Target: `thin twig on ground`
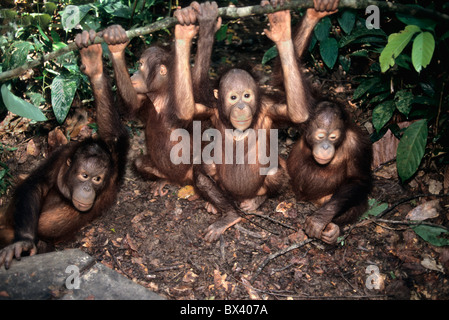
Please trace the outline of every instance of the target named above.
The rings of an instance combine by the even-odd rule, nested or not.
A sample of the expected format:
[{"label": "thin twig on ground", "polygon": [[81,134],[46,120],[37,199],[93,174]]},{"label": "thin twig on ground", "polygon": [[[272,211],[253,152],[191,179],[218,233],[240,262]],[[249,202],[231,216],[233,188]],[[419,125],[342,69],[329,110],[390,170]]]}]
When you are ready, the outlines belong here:
[{"label": "thin twig on ground", "polygon": [[293,244],[288,247],[276,252],[271,254],[260,264],[252,278],[250,282],[253,283],[265,267],[270,261],[275,259],[280,256],[286,254],[286,253],[299,248],[313,241],[315,239],[311,239],[309,238],[303,241],[297,242]]}]

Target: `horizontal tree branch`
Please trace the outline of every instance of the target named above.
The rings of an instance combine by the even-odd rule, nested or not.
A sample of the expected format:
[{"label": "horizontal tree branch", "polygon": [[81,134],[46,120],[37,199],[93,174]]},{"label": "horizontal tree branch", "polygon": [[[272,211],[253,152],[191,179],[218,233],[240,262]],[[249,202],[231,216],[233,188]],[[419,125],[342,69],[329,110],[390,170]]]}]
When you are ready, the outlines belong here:
[{"label": "horizontal tree branch", "polygon": [[[435,11],[383,1],[363,0],[341,0],[338,8],[364,9],[371,5],[376,5],[380,10],[391,11],[398,13],[402,13],[419,16],[421,18],[430,18],[442,22],[449,22],[449,16]],[[309,8],[313,7],[313,0],[292,0],[281,6],[274,8],[270,5],[263,7],[259,5],[242,7],[225,7],[219,8],[219,17],[232,19],[276,12],[276,11]],[[72,42],[67,46],[52,53],[44,54],[42,57],[26,63],[20,67],[0,73],[0,82],[18,77],[27,71],[28,69],[36,67],[46,62],[54,59],[67,53],[77,50],[76,43]],[[142,27],[133,29],[127,31],[127,35],[131,39],[138,36],[143,36],[162,29],[166,29],[172,27],[177,24],[177,18],[170,17]],[[97,37],[94,43],[99,43],[103,42],[103,38]]]}]

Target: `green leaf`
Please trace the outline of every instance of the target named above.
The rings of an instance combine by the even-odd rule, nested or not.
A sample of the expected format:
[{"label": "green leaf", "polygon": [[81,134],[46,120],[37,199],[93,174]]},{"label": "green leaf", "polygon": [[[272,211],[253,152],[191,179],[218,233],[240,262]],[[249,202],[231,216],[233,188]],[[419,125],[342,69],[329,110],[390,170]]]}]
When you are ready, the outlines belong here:
[{"label": "green leaf", "polygon": [[[444,246],[449,245],[449,238],[447,238],[448,235],[449,237],[449,232],[445,229],[440,227],[434,226],[422,225],[419,225],[415,226],[411,226],[411,227],[421,238],[435,246]],[[445,235],[446,234],[446,238],[440,236]]]},{"label": "green leaf", "polygon": [[227,36],[228,26],[229,25],[225,24],[220,27],[220,29],[215,33],[216,41],[221,41],[225,40]]},{"label": "green leaf", "polygon": [[329,36],[330,30],[332,25],[331,21],[329,17],[325,17],[315,26],[314,33],[316,37],[320,42],[328,38]]},{"label": "green leaf", "polygon": [[94,6],[91,4],[87,4],[85,5],[77,6],[73,5],[69,5],[62,11],[58,13],[61,15],[61,21],[63,28],[67,31],[72,29],[76,27],[85,16]]},{"label": "green leaf", "polygon": [[412,54],[412,62],[415,69],[418,73],[429,64],[432,58],[435,47],[435,41],[433,35],[429,32],[423,32],[418,34],[413,43]]},{"label": "green leaf", "polygon": [[121,1],[113,0],[105,0],[101,2],[100,8],[103,8],[106,12],[112,16],[118,17],[121,18],[129,19],[132,13],[132,11],[130,7],[124,5]]},{"label": "green leaf", "polygon": [[376,85],[380,82],[380,78],[378,77],[373,77],[375,78],[371,78],[363,80],[359,85],[354,91],[353,95],[353,99],[356,100],[360,98],[371,88]]},{"label": "green leaf", "polygon": [[339,55],[338,59],[340,64],[345,72],[349,72],[349,71],[351,64],[351,59],[347,56]]},{"label": "green leaf", "polygon": [[53,79],[51,86],[51,100],[53,108],[54,113],[56,118],[59,123],[63,123],[67,115],[72,103],[74,96],[79,84],[80,79],[80,75],[65,74],[61,74]]},{"label": "green leaf", "polygon": [[310,40],[310,43],[308,49],[309,52],[312,52],[315,46],[318,41],[315,35],[313,33]]},{"label": "green leaf", "polygon": [[352,31],[355,23],[356,17],[356,15],[354,11],[349,10],[345,10],[339,18],[338,16],[338,21],[340,26],[346,34],[351,34]]},{"label": "green leaf", "polygon": [[28,102],[16,96],[12,93],[10,91],[6,84],[3,84],[1,88],[1,94],[4,103],[7,109],[11,112],[17,115],[36,121],[46,121],[47,119],[40,109],[36,107]]},{"label": "green leaf", "polygon": [[[87,15],[81,20],[80,25],[83,30],[89,30],[91,29],[97,31],[101,29],[101,24],[100,20],[92,15]],[[150,36],[149,38],[151,39],[152,37]]]},{"label": "green leaf", "polygon": [[364,49],[360,49],[362,50],[357,50],[351,53],[350,56],[353,57],[364,57],[368,58],[368,54],[369,54],[368,50]]},{"label": "green leaf", "polygon": [[407,117],[409,115],[414,97],[412,93],[412,92],[405,90],[400,90],[395,94],[395,98],[394,99],[396,104],[396,108],[403,114]]},{"label": "green leaf", "polygon": [[426,119],[422,119],[411,124],[404,132],[397,149],[397,168],[398,174],[402,181],[405,181],[411,177],[417,170],[424,154],[427,141],[428,132],[427,121]]},{"label": "green leaf", "polygon": [[390,96],[390,92],[385,92],[374,96],[370,101],[369,103],[372,105],[374,105],[383,101],[388,97]]},{"label": "green leaf", "polygon": [[323,60],[326,65],[331,69],[332,69],[335,64],[336,61],[338,56],[338,44],[336,39],[334,38],[327,38],[322,41],[320,41],[320,53]]},{"label": "green leaf", "polygon": [[[396,17],[399,18],[397,19],[407,25],[415,25],[421,28],[422,29],[430,30],[434,30],[437,23],[434,20],[425,18],[420,18],[416,16],[409,15],[402,13],[396,13]],[[416,7],[421,9],[424,7],[417,5],[405,5],[411,8]]]},{"label": "green leaf", "polygon": [[31,92],[29,91],[25,93],[27,97],[29,97],[31,101],[34,106],[38,106],[45,103],[45,100],[41,93]]},{"label": "green leaf", "polygon": [[6,53],[4,63],[5,70],[13,69],[22,65],[27,61],[28,54],[33,47],[32,43],[25,41],[15,41],[9,48]]},{"label": "green leaf", "polygon": [[437,106],[439,102],[436,99],[425,96],[415,96],[412,103],[420,104],[424,105],[433,106]]},{"label": "green leaf", "polygon": [[394,33],[389,36],[387,44],[380,55],[379,60],[381,67],[382,72],[386,72],[389,68],[395,64],[395,60],[411,40],[414,34],[420,31],[420,27],[413,25],[407,25],[405,29],[398,33]]},{"label": "green leaf", "polygon": [[373,112],[372,118],[373,124],[373,125],[378,133],[383,127],[391,118],[393,114],[396,107],[394,101],[392,100],[387,100],[377,105]]},{"label": "green leaf", "polygon": [[339,47],[341,48],[361,38],[368,37],[377,37],[383,40],[386,36],[385,32],[380,29],[368,29],[365,27],[360,27],[362,28],[357,28],[349,35],[343,36],[339,41]]},{"label": "green leaf", "polygon": [[278,56],[278,51],[276,47],[277,46],[274,46],[272,47],[266,51],[264,55],[262,60],[262,64],[264,65],[269,61],[274,58]]},{"label": "green leaf", "polygon": [[424,93],[430,97],[434,97],[435,95],[435,85],[432,80],[428,82],[420,82],[419,84]]},{"label": "green leaf", "polygon": [[1,9],[0,12],[0,17],[9,20],[14,20],[18,14],[19,13],[15,10],[7,9]]},{"label": "green leaf", "polygon": [[50,25],[52,18],[49,14],[35,13],[31,13],[30,15],[32,18],[32,24],[36,26],[40,26],[41,28],[45,29]]},{"label": "green leaf", "polygon": [[47,13],[51,15],[53,15],[55,11],[57,8],[56,4],[52,2],[46,2],[43,7],[42,9]]},{"label": "green leaf", "polygon": [[411,57],[408,55],[403,53],[399,55],[395,60],[396,65],[407,70],[412,70],[411,67],[412,62],[411,61]]}]

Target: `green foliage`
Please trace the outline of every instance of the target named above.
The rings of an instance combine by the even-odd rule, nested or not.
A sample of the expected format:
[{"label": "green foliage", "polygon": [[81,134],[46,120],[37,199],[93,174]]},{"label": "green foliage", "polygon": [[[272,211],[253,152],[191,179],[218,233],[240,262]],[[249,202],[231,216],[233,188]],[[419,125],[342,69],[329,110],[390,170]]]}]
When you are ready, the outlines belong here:
[{"label": "green foliage", "polygon": [[[354,52],[350,56],[366,57],[370,64],[370,71],[364,76],[359,78],[359,85],[354,89],[353,99],[366,108],[372,109],[372,121],[375,131],[372,136],[373,142],[380,138],[390,128],[397,137],[401,139],[398,147],[396,163],[399,177],[405,182],[412,177],[418,169],[428,150],[427,156],[438,155],[433,158],[437,164],[449,164],[449,145],[443,141],[443,136],[449,133],[449,119],[446,115],[449,110],[448,102],[449,96],[447,89],[448,76],[447,71],[447,63],[441,64],[434,59],[434,55],[438,54],[443,57],[447,57],[447,45],[446,40],[449,34],[438,32],[439,25],[433,21],[403,14],[396,14],[397,20],[406,25],[398,32],[394,32],[389,35],[386,42],[372,42],[368,34],[362,38],[356,39],[354,34],[363,34],[368,31],[362,28],[358,28],[350,35],[345,36],[340,39],[340,51],[352,46],[357,43],[361,44],[363,48]],[[413,122],[409,127],[399,131],[394,119],[395,115],[404,120]],[[378,30],[378,34],[371,34],[378,39],[382,38],[383,31]],[[429,134],[438,133],[429,139]],[[429,131],[430,126],[435,129]],[[436,76],[439,80],[435,81]]]},{"label": "green foliage", "polygon": [[444,228],[436,226],[422,225],[418,225],[416,226],[412,226],[412,228],[416,234],[417,234],[424,240],[436,246],[449,246],[449,232]]},{"label": "green foliage", "polygon": [[388,209],[388,204],[386,203],[382,203],[378,201],[375,199],[369,199],[368,202],[369,207],[367,211],[360,217],[360,221],[371,217],[376,217],[378,216],[387,209]]},{"label": "green foliage", "polygon": [[9,172],[9,168],[4,164],[1,162],[0,163],[0,195],[1,195],[5,194],[9,186],[11,186],[11,181],[12,177]]},{"label": "green foliage", "polygon": [[60,123],[64,122],[72,102],[81,79],[81,75],[66,73],[61,73],[53,79],[51,87],[51,101],[56,119]]},{"label": "green foliage", "polygon": [[388,100],[383,102],[382,102],[375,107],[373,111],[372,119],[374,128],[379,132],[384,126],[391,118],[394,112],[396,107],[394,101],[392,100]]},{"label": "green foliage", "polygon": [[407,25],[405,29],[398,33],[391,34],[388,38],[388,43],[383,50],[379,58],[382,73],[386,71],[395,64],[395,59],[401,54],[403,50],[411,40],[414,34],[420,31],[419,27],[412,25]]},{"label": "green foliage", "polygon": [[28,102],[18,97],[11,93],[6,84],[3,84],[1,88],[1,93],[3,100],[3,102],[7,109],[13,113],[18,115],[24,117],[37,121],[46,121],[47,119],[43,113],[37,108]]},{"label": "green foliage", "polygon": [[274,46],[272,47],[266,51],[264,55],[262,60],[262,64],[264,65],[269,61],[274,58],[278,56],[278,51],[276,47],[277,46]]},{"label": "green foliage", "polygon": [[416,25],[407,25],[404,30],[398,33],[391,34],[388,39],[388,43],[383,50],[379,59],[382,72],[386,71],[395,64],[395,60],[402,52],[410,42],[415,34],[417,34],[413,41],[411,60],[415,69],[418,73],[429,64],[432,58],[435,47],[435,41],[432,33],[426,31],[422,31],[420,27]]},{"label": "green foliage", "polygon": [[[170,12],[169,3],[161,0],[137,0],[133,1],[123,0],[87,0],[78,5],[81,1],[62,0],[58,2],[35,3],[28,5],[24,8],[0,9],[0,18],[2,31],[0,35],[0,73],[20,66],[32,59],[36,59],[39,55],[55,51],[66,46],[67,40],[73,40],[75,36],[81,30],[101,30],[112,24],[117,23],[127,27],[137,27],[151,23]],[[61,123],[65,120],[76,94],[83,98],[91,98],[88,81],[79,71],[77,55],[71,52],[53,61],[47,62],[43,67],[35,68],[33,77],[29,80],[26,92],[23,91],[23,82],[19,79],[15,79],[1,85],[0,109],[5,108],[18,115],[37,121],[45,121],[52,118],[51,109],[56,120]],[[153,8],[156,4],[162,10],[160,14],[155,14]],[[31,100],[32,104],[20,98],[24,94]],[[42,107],[46,104],[51,104],[52,109]],[[45,115],[38,107],[45,110]],[[50,90],[50,94],[46,94],[46,90]]]},{"label": "green foliage", "polygon": [[20,66],[27,61],[27,57],[29,53],[34,47],[32,43],[25,41],[15,41],[9,47],[5,53],[5,59],[2,67],[6,70],[15,68]]},{"label": "green foliage", "polygon": [[411,124],[404,132],[397,149],[397,164],[398,174],[402,181],[406,181],[415,173],[418,168],[425,151],[425,149],[427,142],[428,131],[426,118]]},{"label": "green foliage", "polygon": [[353,30],[356,20],[356,15],[355,11],[351,10],[344,10],[340,16],[338,18],[339,25],[346,34],[350,35]]},{"label": "green foliage", "polygon": [[413,44],[412,53],[412,62],[414,67],[417,72],[420,72],[423,68],[427,67],[430,62],[432,58],[435,46],[435,42],[433,36],[430,32],[420,32],[416,37]]},{"label": "green foliage", "polygon": [[[9,172],[9,170],[8,166],[4,163],[0,161],[0,195],[1,195],[5,194],[9,186],[13,185],[12,184],[13,177],[12,176]],[[7,147],[1,143],[0,144],[0,155],[4,153],[4,152],[13,151],[17,150],[17,148],[13,148]]]},{"label": "green foliage", "polygon": [[[436,156],[437,163],[449,164],[449,144],[443,142],[443,137],[449,133],[449,95],[447,91],[448,73],[448,63],[437,67],[434,56],[437,51],[444,51],[442,58],[447,61],[447,55],[449,31],[442,33],[437,31],[440,26],[434,21],[404,14],[396,14],[396,19],[388,19],[387,28],[390,24],[397,28],[397,22],[405,24],[402,29],[389,35],[381,29],[367,28],[363,14],[352,10],[339,10],[338,13],[324,18],[317,24],[312,35],[309,48],[314,66],[320,74],[327,74],[340,66],[346,72],[352,72],[351,66],[354,59],[364,60],[369,70],[356,79],[358,83],[353,93],[353,100],[372,112],[372,121],[375,131],[372,136],[372,142],[380,139],[389,128],[399,137],[404,134],[397,151],[397,168],[401,180],[405,181],[413,176],[426,154],[426,149]],[[395,115],[416,123],[401,131],[393,120]],[[270,48],[263,57],[263,64],[277,56],[276,48]],[[432,139],[428,139],[430,125],[434,126],[436,134]],[[430,149],[427,141],[432,142],[434,150]],[[425,68],[431,68],[428,73],[424,73]],[[318,63],[321,57],[323,64]],[[439,79],[436,83],[435,76]]]},{"label": "green foliage", "polygon": [[411,110],[413,99],[414,97],[412,92],[405,89],[396,92],[394,99],[395,104],[398,111],[403,114],[403,115],[408,116]]},{"label": "green foliage", "polygon": [[[415,233],[421,237],[424,240],[435,246],[445,246],[449,245],[449,232],[445,228],[437,226],[421,224],[410,224],[409,226],[413,229]],[[367,211],[358,219],[363,220],[370,218],[376,218],[388,209],[388,204],[379,201],[375,199],[369,199],[368,202],[369,207]],[[341,245],[344,245],[344,237],[342,237],[337,240]]]},{"label": "green foliage", "polygon": [[336,39],[334,38],[326,38],[320,42],[320,53],[322,58],[324,62],[328,67],[332,69],[337,59],[338,55],[338,44]]}]

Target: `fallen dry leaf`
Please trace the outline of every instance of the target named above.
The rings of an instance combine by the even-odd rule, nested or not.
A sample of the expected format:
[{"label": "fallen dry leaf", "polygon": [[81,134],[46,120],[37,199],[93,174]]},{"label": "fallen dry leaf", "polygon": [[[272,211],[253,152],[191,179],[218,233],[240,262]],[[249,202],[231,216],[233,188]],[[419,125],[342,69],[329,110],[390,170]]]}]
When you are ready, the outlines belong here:
[{"label": "fallen dry leaf", "polygon": [[195,282],[195,281],[198,277],[197,273],[196,275],[192,270],[189,270],[184,276],[182,280],[183,282],[187,283],[191,283]]},{"label": "fallen dry leaf", "polygon": [[294,204],[287,201],[283,201],[279,203],[276,208],[276,212],[281,213],[285,215],[285,214],[293,205]]},{"label": "fallen dry leaf", "polygon": [[26,151],[26,147],[22,145],[23,146],[20,146],[16,152],[16,158],[18,163],[21,164],[25,163],[27,160],[28,155]]},{"label": "fallen dry leaf", "polygon": [[62,145],[64,145],[68,143],[67,137],[64,134],[60,128],[61,127],[56,127],[55,129],[49,132],[48,137],[48,141],[49,151],[51,154],[51,151]]},{"label": "fallen dry leaf", "polygon": [[141,257],[132,257],[131,260],[132,263],[138,264],[140,264],[138,265],[143,264],[143,258]]},{"label": "fallen dry leaf", "polygon": [[443,183],[440,183],[442,182],[436,180],[430,179],[429,182],[429,192],[432,194],[439,194],[443,189]]},{"label": "fallen dry leaf", "polygon": [[136,215],[135,215],[131,221],[132,224],[138,223],[143,219],[148,216],[151,216],[152,214],[152,212],[150,211],[144,211],[140,213]]},{"label": "fallen dry leaf", "polygon": [[437,263],[434,258],[429,257],[425,257],[421,262],[421,265],[427,269],[437,271],[443,273],[444,273],[444,269],[442,265]]},{"label": "fallen dry leaf", "polygon": [[0,297],[3,297],[8,298],[9,296],[8,292],[4,291],[0,291]]},{"label": "fallen dry leaf", "polygon": [[83,127],[84,127],[89,123],[88,118],[88,114],[86,110],[84,109],[75,109],[75,113],[71,117],[66,119],[67,131],[71,133],[70,134],[71,139],[73,139],[79,135]]},{"label": "fallen dry leaf", "polygon": [[384,233],[384,228],[378,225],[377,225],[375,229],[375,231],[377,234],[381,234]]},{"label": "fallen dry leaf", "polygon": [[438,211],[440,209],[439,200],[431,200],[433,201],[428,201],[416,207],[407,214],[406,219],[410,220],[421,221],[432,218],[438,217],[439,214]]},{"label": "fallen dry leaf", "polygon": [[27,144],[27,146],[26,150],[28,155],[30,155],[35,156],[35,157],[39,155],[40,151],[40,149],[36,144],[32,138]]},{"label": "fallen dry leaf", "polygon": [[259,296],[257,291],[252,286],[248,280],[242,277],[241,280],[244,285],[245,288],[248,293],[251,300],[261,300],[260,296]]},{"label": "fallen dry leaf", "polygon": [[289,235],[288,238],[292,243],[303,241],[307,239],[307,237],[304,232],[303,230],[300,230],[294,233]]},{"label": "fallen dry leaf", "polygon": [[233,287],[230,282],[226,281],[227,275],[225,274],[222,275],[221,276],[220,271],[215,269],[214,272],[214,283],[216,288],[222,288],[227,292],[234,288]]},{"label": "fallen dry leaf", "polygon": [[126,234],[126,242],[131,250],[136,251],[137,251],[137,247],[136,245],[129,235],[130,234]]}]

